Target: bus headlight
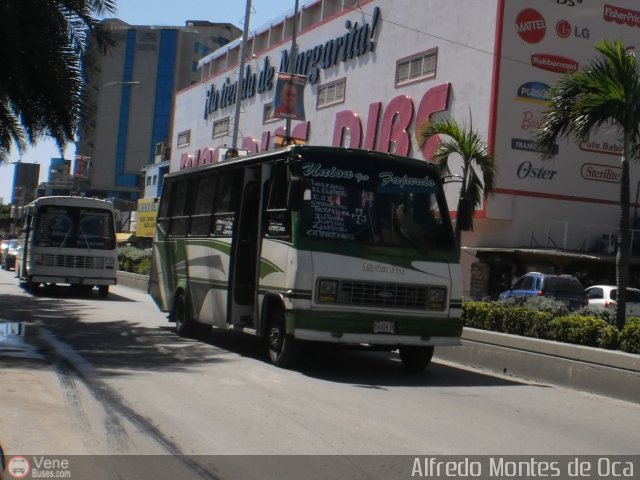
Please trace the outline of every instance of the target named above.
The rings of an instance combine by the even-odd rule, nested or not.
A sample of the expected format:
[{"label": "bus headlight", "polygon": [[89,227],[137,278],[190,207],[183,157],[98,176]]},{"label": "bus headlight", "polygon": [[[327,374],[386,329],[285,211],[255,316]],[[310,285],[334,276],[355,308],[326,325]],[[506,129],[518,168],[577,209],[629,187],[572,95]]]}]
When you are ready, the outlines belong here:
[{"label": "bus headlight", "polygon": [[338,286],[338,282],[334,280],[323,279],[318,282],[317,301],[319,303],[336,303],[337,299]]},{"label": "bus headlight", "polygon": [[105,268],[109,269],[113,269],[114,268],[115,262],[113,258],[106,258],[105,261]]},{"label": "bus headlight", "polygon": [[43,265],[44,263],[44,258],[42,254],[36,254],[33,256],[33,260],[36,265]]},{"label": "bus headlight", "polygon": [[445,308],[446,296],[446,288],[442,287],[430,287],[428,295],[428,303],[429,309],[436,310],[442,310]]}]

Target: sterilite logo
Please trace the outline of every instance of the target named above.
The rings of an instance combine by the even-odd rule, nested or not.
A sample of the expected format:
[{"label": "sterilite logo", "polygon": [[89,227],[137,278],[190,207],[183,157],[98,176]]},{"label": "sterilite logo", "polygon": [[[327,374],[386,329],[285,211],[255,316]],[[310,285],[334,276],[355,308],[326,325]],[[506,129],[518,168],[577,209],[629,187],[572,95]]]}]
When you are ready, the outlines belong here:
[{"label": "sterilite logo", "polygon": [[584,179],[588,180],[612,183],[619,183],[621,176],[621,168],[589,163],[585,163],[581,169],[581,174]]},{"label": "sterilite logo", "polygon": [[557,22],[556,27],[556,32],[559,37],[564,38],[568,38],[571,34],[572,29],[571,25],[568,21],[564,20],[561,20]]},{"label": "sterilite logo", "polygon": [[568,73],[577,71],[579,67],[579,63],[569,58],[555,55],[539,53],[531,54],[531,62],[532,66],[545,70],[560,73]]},{"label": "sterilite logo", "polygon": [[8,463],[7,467],[7,471],[16,479],[20,479],[24,478],[28,476],[31,469],[29,462],[25,457],[17,456],[11,458]]},{"label": "sterilite logo", "polygon": [[516,31],[518,34],[525,42],[533,44],[538,43],[544,38],[546,30],[546,23],[544,17],[535,9],[528,8],[521,11],[516,18]]},{"label": "sterilite logo", "polygon": [[632,27],[640,27],[640,11],[633,10],[611,5],[604,4],[603,17],[605,21],[612,22],[622,25],[625,24]]}]

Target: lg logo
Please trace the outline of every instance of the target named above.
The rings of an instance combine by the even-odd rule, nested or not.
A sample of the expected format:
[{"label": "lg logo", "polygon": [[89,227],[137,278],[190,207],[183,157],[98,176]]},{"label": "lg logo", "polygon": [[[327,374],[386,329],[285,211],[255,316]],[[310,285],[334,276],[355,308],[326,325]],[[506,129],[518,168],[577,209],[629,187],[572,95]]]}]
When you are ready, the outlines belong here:
[{"label": "lg logo", "polygon": [[583,0],[551,0],[551,1],[560,5],[565,5],[571,7],[575,6],[577,4],[582,4]]},{"label": "lg logo", "polygon": [[588,28],[573,27],[567,20],[561,20],[556,23],[555,29],[558,36],[562,38],[567,38],[573,34],[574,37],[586,39],[590,38],[590,32]]}]

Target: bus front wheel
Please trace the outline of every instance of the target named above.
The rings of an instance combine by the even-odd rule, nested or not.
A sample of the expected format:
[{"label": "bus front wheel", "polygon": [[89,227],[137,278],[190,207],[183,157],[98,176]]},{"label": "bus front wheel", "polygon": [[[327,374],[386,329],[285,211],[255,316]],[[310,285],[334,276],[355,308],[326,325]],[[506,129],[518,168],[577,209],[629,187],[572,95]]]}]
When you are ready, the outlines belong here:
[{"label": "bus front wheel", "polygon": [[183,294],[178,294],[175,299],[172,314],[173,319],[175,323],[175,327],[176,333],[182,336],[186,336],[192,333],[192,323],[188,320],[185,301]]},{"label": "bus front wheel", "polygon": [[403,346],[399,348],[399,353],[403,366],[410,371],[422,371],[430,364],[434,351],[434,346],[415,346],[409,345],[407,346]]},{"label": "bus front wheel", "polygon": [[101,298],[105,298],[108,296],[109,290],[109,285],[99,285],[98,288],[98,296]]},{"label": "bus front wheel", "polygon": [[299,356],[299,344],[292,335],[286,333],[286,328],[285,315],[281,308],[277,308],[271,314],[269,318],[267,336],[267,342],[270,361],[275,365],[282,368],[291,368],[297,363]]}]

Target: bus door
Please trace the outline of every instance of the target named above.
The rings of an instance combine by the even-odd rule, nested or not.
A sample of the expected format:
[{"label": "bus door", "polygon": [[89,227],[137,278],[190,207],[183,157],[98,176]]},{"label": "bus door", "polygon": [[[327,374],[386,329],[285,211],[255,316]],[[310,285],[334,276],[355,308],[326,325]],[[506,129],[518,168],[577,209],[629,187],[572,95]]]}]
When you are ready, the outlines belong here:
[{"label": "bus door", "polygon": [[231,311],[231,323],[235,325],[256,326],[257,278],[257,270],[259,245],[261,201],[261,166],[246,168],[243,186],[243,191],[238,220],[233,257],[233,270],[231,285],[231,300],[229,304]]}]

